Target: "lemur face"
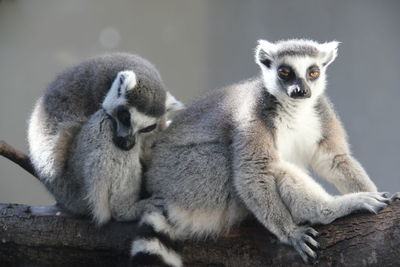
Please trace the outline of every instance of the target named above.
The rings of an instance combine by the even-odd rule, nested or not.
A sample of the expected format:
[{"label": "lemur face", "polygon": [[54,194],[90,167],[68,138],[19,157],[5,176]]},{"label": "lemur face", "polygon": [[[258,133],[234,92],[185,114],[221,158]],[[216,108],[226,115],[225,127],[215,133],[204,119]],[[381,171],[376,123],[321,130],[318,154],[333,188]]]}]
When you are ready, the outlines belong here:
[{"label": "lemur face", "polygon": [[273,44],[263,40],[260,40],[256,50],[256,61],[262,71],[264,84],[268,91],[279,98],[303,99],[321,95],[325,88],[326,81],[325,72],[326,68],[335,58],[337,54],[337,48],[338,42],[333,42],[321,44],[307,40],[295,40],[283,41]]},{"label": "lemur face", "polygon": [[116,146],[123,150],[129,150],[133,148],[140,137],[144,135],[150,134],[157,129],[165,111],[165,91],[159,90],[160,91],[142,87],[133,71],[123,71],[118,73],[117,77],[114,81],[102,105],[103,108],[113,121],[114,128],[113,141]]}]

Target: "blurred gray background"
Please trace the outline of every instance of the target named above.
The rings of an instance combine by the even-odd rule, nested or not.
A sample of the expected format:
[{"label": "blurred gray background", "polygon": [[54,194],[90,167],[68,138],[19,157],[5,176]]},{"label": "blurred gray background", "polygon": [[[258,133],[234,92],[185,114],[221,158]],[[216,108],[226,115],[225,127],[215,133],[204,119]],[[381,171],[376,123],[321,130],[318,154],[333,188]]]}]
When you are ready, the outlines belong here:
[{"label": "blurred gray background", "polygon": [[[338,40],[342,42],[337,60],[330,66],[328,92],[338,111],[348,132],[353,151],[381,190],[391,192],[400,190],[400,140],[399,136],[400,94],[399,80],[400,76],[400,1],[395,0],[367,1],[363,0],[353,1],[304,0],[300,1],[244,1],[221,0],[217,1],[157,0],[128,1],[28,0],[0,0],[0,138],[22,150],[27,152],[26,131],[28,118],[35,101],[55,75],[64,69],[90,56],[111,51],[135,52],[147,58],[157,66],[171,92],[186,103],[212,89],[233,83],[257,74],[257,68],[253,61],[253,51],[257,39],[267,39],[271,41],[296,37],[314,39],[320,41]],[[0,158],[0,202],[11,202],[41,205],[53,203],[53,199],[36,180],[19,167],[4,158]]]}]

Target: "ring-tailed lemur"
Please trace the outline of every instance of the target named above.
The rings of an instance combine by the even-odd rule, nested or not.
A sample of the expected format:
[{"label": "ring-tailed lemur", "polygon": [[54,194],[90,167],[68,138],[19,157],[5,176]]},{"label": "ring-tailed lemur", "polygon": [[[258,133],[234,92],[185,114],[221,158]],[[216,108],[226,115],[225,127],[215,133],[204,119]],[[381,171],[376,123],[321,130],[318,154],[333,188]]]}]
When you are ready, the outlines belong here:
[{"label": "ring-tailed lemur", "polygon": [[146,205],[146,201],[137,202],[139,198],[141,183],[142,164],[148,161],[152,143],[160,131],[166,128],[166,123],[173,111],[181,108],[181,104],[171,94],[167,92],[158,72],[152,64],[139,56],[121,53],[115,53],[90,59],[60,74],[51,84],[36,104],[29,123],[28,136],[31,160],[38,176],[59,203],[72,213],[89,215],[91,213],[98,224],[106,223],[112,217],[119,220],[131,220],[140,214],[140,210]]},{"label": "ring-tailed lemur", "polygon": [[[153,194],[164,199],[165,206],[164,210],[148,212],[140,219],[143,230],[133,242],[131,254],[133,265],[155,260],[169,266],[183,266],[182,259],[175,250],[172,241],[196,237],[200,238],[228,231],[230,227],[252,214],[282,242],[293,246],[305,261],[317,257],[313,249],[319,245],[314,238],[318,232],[302,223],[325,224],[358,210],[365,210],[375,213],[386,206],[391,200],[385,193],[378,193],[376,187],[359,163],[351,156],[344,129],[331,104],[324,94],[326,79],[326,68],[336,58],[338,42],[321,43],[307,40],[292,40],[273,43],[261,40],[257,46],[255,60],[261,70],[261,76],[215,91],[195,102],[177,115],[170,126],[155,143],[151,163],[145,175],[147,188]],[[309,174],[307,169],[309,165],[323,177],[335,185],[344,195],[333,196],[327,193]]]}]

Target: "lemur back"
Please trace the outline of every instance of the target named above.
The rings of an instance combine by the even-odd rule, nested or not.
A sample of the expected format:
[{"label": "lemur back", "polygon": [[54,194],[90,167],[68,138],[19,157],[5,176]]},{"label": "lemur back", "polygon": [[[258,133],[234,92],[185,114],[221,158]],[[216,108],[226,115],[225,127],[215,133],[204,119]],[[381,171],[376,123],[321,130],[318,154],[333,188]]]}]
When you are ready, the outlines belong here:
[{"label": "lemur back", "polygon": [[[359,163],[351,156],[343,128],[324,92],[326,67],[336,58],[337,42],[321,44],[306,40],[289,40],[274,44],[261,40],[256,50],[256,62],[261,68],[261,76],[212,92],[207,96],[195,102],[179,113],[170,126],[155,143],[151,162],[145,175],[147,188],[154,196],[164,199],[165,207],[147,212],[141,219],[141,225],[146,231],[134,240],[131,253],[133,266],[139,266],[155,259],[167,266],[183,266],[183,261],[172,241],[215,236],[252,215],[282,242],[293,246],[305,262],[317,257],[314,249],[319,245],[315,239],[317,232],[306,224],[320,223],[325,224],[357,210],[376,212],[387,205],[391,200],[387,195],[379,193]],[[307,173],[309,166],[333,184],[345,195],[331,196]]]}]

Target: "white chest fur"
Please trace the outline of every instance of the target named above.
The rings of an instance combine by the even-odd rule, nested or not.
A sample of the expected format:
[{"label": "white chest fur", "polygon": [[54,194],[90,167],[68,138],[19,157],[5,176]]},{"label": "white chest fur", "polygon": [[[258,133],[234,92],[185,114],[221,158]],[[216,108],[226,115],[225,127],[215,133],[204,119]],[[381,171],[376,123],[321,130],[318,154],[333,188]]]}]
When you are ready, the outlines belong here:
[{"label": "white chest fur", "polygon": [[307,168],[315,151],[316,151],[318,143],[322,136],[321,123],[312,105],[301,105],[299,106],[291,107],[289,106],[278,110],[278,115],[276,118],[275,123],[277,131],[276,134],[276,143],[280,160],[286,161],[294,164],[302,168]]}]

